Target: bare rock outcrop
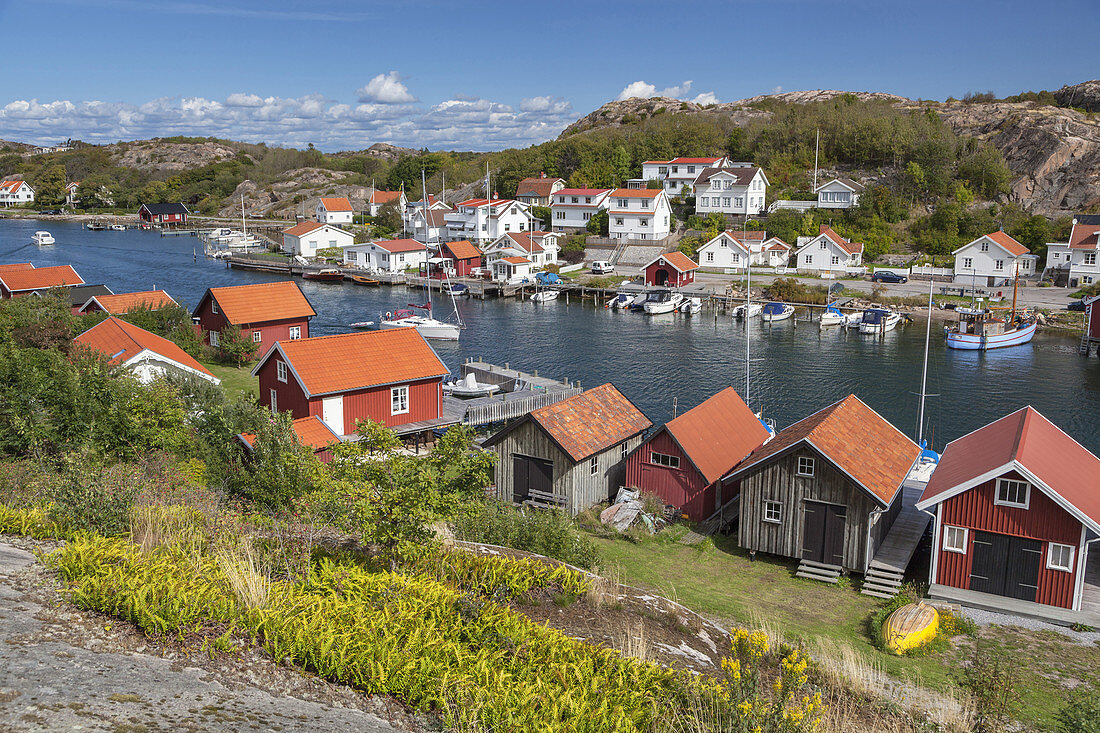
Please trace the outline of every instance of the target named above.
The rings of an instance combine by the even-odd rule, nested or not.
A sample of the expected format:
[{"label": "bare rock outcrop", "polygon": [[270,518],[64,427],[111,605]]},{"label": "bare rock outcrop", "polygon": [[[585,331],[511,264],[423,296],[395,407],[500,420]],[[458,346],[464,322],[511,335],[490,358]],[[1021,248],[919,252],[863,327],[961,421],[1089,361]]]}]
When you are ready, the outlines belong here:
[{"label": "bare rock outcrop", "polygon": [[1100,80],[1090,80],[1072,85],[1067,85],[1056,91],[1054,95],[1060,105],[1082,109],[1091,112],[1100,112]]},{"label": "bare rock outcrop", "polygon": [[130,143],[125,143],[117,147],[115,161],[116,165],[147,171],[172,172],[195,169],[223,160],[232,159],[238,151],[224,143],[213,141],[178,143],[154,139]]}]

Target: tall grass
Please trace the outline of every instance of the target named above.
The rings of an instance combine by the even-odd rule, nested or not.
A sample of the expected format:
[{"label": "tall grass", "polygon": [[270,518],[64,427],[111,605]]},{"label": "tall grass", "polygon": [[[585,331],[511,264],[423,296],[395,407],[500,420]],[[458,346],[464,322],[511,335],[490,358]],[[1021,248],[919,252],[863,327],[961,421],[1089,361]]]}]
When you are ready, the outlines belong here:
[{"label": "tall grass", "polygon": [[486,502],[452,523],[455,537],[467,541],[493,544],[544,555],[584,568],[592,568],[599,564],[599,552],[594,542],[582,533],[570,517],[557,509],[540,510],[528,508],[516,509],[498,502]]}]

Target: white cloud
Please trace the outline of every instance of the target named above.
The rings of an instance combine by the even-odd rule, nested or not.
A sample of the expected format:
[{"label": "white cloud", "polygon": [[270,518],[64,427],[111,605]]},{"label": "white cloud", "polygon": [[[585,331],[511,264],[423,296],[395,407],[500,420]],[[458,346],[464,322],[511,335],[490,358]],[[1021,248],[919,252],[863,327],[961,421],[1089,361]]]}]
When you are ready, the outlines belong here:
[{"label": "white cloud", "polygon": [[720,103],[717,97],[713,92],[706,92],[698,95],[691,100],[694,103],[705,106],[707,105]]},{"label": "white cloud", "polygon": [[776,85],[778,86],[773,87],[772,92],[774,94],[779,94],[783,92],[783,87],[780,85]]},{"label": "white cloud", "polygon": [[208,136],[299,147],[312,143],[324,150],[356,150],[377,142],[436,149],[481,150],[530,145],[551,139],[573,120],[572,105],[566,100],[545,95],[522,99],[517,107],[494,100],[458,95],[429,106],[388,101],[401,98],[387,82],[399,78],[384,74],[373,98],[350,104],[314,93],[295,98],[265,97],[247,92],[232,93],[222,101],[200,97],[160,97],[138,104],[96,101],[66,101],[13,100],[0,107],[0,125],[5,138],[35,143],[45,143],[71,137],[94,143],[179,135]]},{"label": "white cloud", "polygon": [[[619,93],[617,100],[621,101],[634,97],[646,98],[657,97],[666,97],[687,100],[693,86],[693,80],[687,80],[678,85],[671,86],[663,89],[657,89],[656,86],[640,79],[629,84]],[[714,92],[702,92],[689,100],[701,105],[712,104],[719,102]]]},{"label": "white cloud", "polygon": [[385,104],[410,104],[418,101],[409,91],[407,87],[402,81],[401,75],[396,71],[392,71],[386,74],[380,74],[374,77],[364,86],[357,91],[360,102],[371,102]]}]

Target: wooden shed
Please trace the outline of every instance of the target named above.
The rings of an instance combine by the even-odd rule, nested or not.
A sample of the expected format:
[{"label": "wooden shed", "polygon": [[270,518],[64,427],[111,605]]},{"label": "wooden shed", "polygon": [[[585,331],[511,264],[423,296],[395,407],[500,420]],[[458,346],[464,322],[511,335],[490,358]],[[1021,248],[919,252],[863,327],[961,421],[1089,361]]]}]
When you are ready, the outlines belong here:
[{"label": "wooden shed", "polygon": [[627,455],[641,443],[642,435],[652,424],[635,406],[612,385],[608,383],[532,412],[490,437],[482,446],[497,454],[496,485],[497,497],[506,501],[561,507],[574,515],[593,505],[611,498],[623,484],[623,463]]},{"label": "wooden shed", "polygon": [[680,287],[694,283],[695,273],[699,265],[681,252],[677,251],[663,253],[642,267],[646,286],[657,286]]},{"label": "wooden shed", "polygon": [[920,447],[856,397],[851,395],[779,432],[775,438],[748,456],[724,481],[740,480],[739,544],[747,549],[802,560],[805,567],[866,573],[872,557],[902,509],[902,483],[920,455]]},{"label": "wooden shed", "polygon": [[1086,307],[1085,327],[1081,345],[1081,352],[1087,356],[1095,347],[1100,356],[1100,294],[1084,298],[1084,303]]}]

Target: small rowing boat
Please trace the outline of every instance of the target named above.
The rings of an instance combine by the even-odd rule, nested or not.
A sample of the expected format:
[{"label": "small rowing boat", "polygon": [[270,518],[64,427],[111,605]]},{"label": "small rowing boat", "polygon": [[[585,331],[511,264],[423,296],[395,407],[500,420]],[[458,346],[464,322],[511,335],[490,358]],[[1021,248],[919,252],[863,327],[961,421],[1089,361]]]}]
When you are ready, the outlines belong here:
[{"label": "small rowing boat", "polygon": [[351,275],[350,278],[354,284],[366,286],[380,286],[380,281],[360,275]]},{"label": "small rowing boat", "polygon": [[317,271],[308,271],[303,273],[302,277],[306,280],[325,282],[342,282],[344,278],[343,274],[339,269],[327,268]]},{"label": "small rowing boat", "polygon": [[900,655],[907,651],[924,645],[933,640],[938,632],[938,614],[935,608],[922,602],[906,604],[894,611],[882,625],[881,631],[885,645],[896,654]]}]

